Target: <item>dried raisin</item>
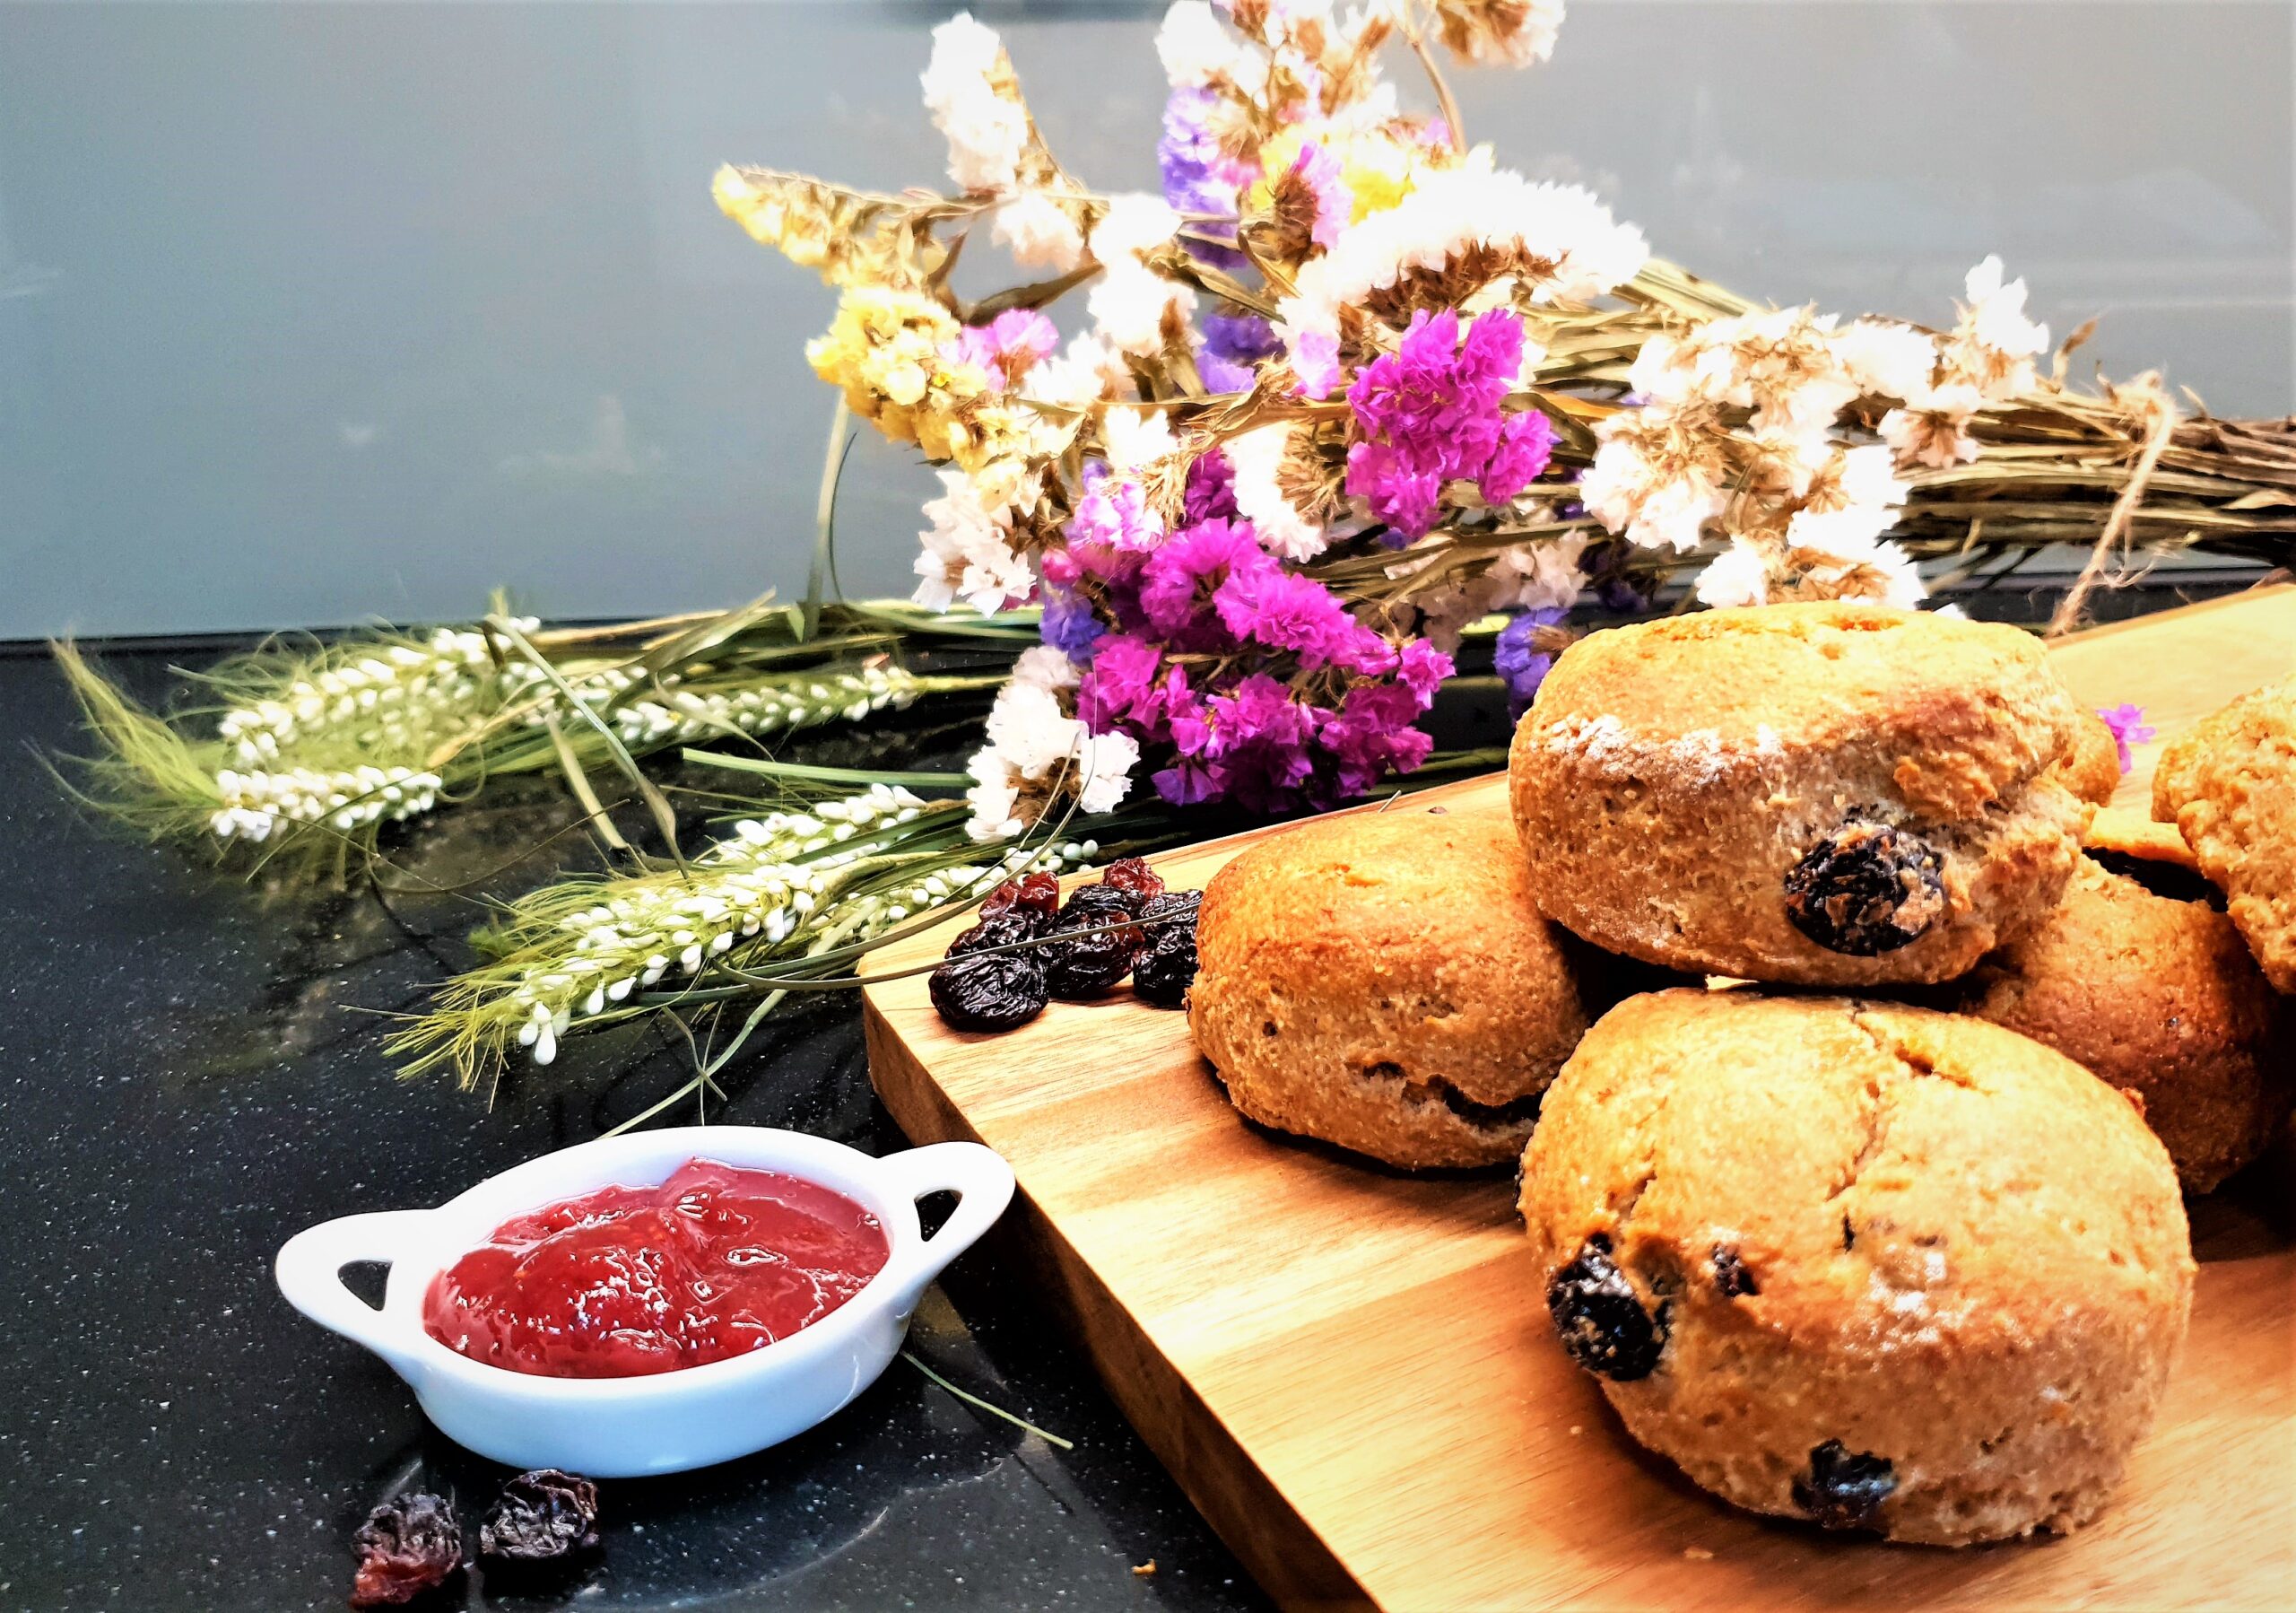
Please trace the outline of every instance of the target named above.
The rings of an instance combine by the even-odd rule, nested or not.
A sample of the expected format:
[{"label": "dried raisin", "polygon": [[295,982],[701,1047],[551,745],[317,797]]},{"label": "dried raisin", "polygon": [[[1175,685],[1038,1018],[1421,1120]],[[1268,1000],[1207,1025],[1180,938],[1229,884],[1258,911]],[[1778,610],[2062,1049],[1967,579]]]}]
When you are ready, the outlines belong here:
[{"label": "dried raisin", "polygon": [[1909,831],[1883,823],[1862,819],[1849,822],[1815,844],[1787,874],[1784,884],[1786,914],[1796,929],[1820,946],[1848,956],[1873,956],[1896,950],[1918,939],[1947,913],[1940,857],[1935,849]]},{"label": "dried raisin", "polygon": [[1646,1310],[1628,1280],[1610,1257],[1611,1240],[1597,1233],[1587,1240],[1576,1258],[1557,1271],[1547,1290],[1550,1312],[1566,1352],[1583,1368],[1619,1382],[1647,1377],[1657,1364],[1666,1337],[1664,1308],[1656,1319]]},{"label": "dried raisin", "polygon": [[961,933],[946,949],[945,957],[952,959],[988,949],[1036,940],[1050,928],[1031,912],[1010,911],[986,918]]},{"label": "dried raisin", "polygon": [[1054,925],[1054,938],[1041,948],[1048,992],[1062,1000],[1083,1000],[1102,995],[1127,975],[1146,942],[1145,933],[1133,920],[1138,903],[1123,889],[1103,884],[1083,886],[1072,894]]},{"label": "dried raisin", "polygon": [[541,1469],[523,1473],[509,1480],[481,1524],[479,1539],[482,1558],[532,1565],[556,1561],[598,1545],[596,1487],[589,1479],[557,1469]]},{"label": "dried raisin", "polygon": [[1051,873],[1038,871],[1003,883],[991,891],[980,904],[979,913],[983,920],[1014,911],[1034,915],[1048,926],[1061,904],[1057,881]]},{"label": "dried raisin", "polygon": [[1114,862],[1103,873],[1100,883],[1121,891],[1133,899],[1135,910],[1144,902],[1164,892],[1165,883],[1144,859],[1129,858]]},{"label": "dried raisin", "polygon": [[944,1021],[958,1030],[985,1032],[1009,1030],[1035,1017],[1046,1006],[1048,996],[1045,967],[1034,953],[978,954],[950,959],[933,971],[928,982],[932,1003]]},{"label": "dried raisin", "polygon": [[1711,1259],[1715,1286],[1723,1297],[1731,1299],[1753,1295],[1759,1292],[1754,1276],[1734,1246],[1718,1243],[1712,1249]]},{"label": "dried raisin", "polygon": [[1811,1471],[1792,1480],[1791,1492],[1795,1504],[1827,1529],[1875,1528],[1878,1510],[1898,1487],[1891,1461],[1877,1455],[1850,1452],[1839,1440],[1829,1440],[1811,1450]]},{"label": "dried raisin", "polygon": [[1196,924],[1202,896],[1201,891],[1168,892],[1149,897],[1140,911],[1147,943],[1133,964],[1135,995],[1156,1007],[1175,1008],[1182,1007],[1197,972]]},{"label": "dried raisin", "polygon": [[352,1538],[359,1562],[350,1600],[352,1607],[364,1608],[405,1603],[424,1591],[444,1583],[462,1565],[462,1544],[459,1522],[448,1500],[435,1495],[417,1493],[395,1496],[376,1506]]}]

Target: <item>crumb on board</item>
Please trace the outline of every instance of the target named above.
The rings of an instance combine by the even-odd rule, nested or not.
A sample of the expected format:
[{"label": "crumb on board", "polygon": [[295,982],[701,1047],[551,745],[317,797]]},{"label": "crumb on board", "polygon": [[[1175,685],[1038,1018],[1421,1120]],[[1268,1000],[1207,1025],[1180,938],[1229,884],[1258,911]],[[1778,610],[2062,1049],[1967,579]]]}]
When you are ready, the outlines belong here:
[{"label": "crumb on board", "polygon": [[1570,1426],[1569,1432],[1571,1436],[1579,1436],[1582,1433],[1582,1426],[1574,1425]]},{"label": "crumb on board", "polygon": [[1708,1548],[1694,1546],[1684,1548],[1683,1555],[1687,1559],[1700,1561],[1709,1561],[1714,1558],[1715,1553]]}]

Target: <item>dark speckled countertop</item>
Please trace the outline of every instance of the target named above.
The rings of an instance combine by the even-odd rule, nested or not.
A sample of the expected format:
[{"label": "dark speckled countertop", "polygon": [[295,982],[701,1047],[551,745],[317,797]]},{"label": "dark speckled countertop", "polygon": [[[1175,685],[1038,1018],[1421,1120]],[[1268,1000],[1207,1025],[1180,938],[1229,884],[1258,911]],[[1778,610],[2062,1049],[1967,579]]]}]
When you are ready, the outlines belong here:
[{"label": "dark speckled countertop", "polygon": [[[348,1538],[370,1505],[403,1487],[454,1492],[471,1526],[507,1473],[430,1431],[409,1392],[377,1358],[291,1312],[270,1277],[276,1247],[305,1225],[357,1211],[431,1204],[531,1155],[595,1136],[680,1084],[679,1058],[642,1040],[570,1051],[548,1082],[512,1086],[492,1105],[441,1080],[402,1082],[378,1045],[387,1022],[361,1010],[411,1008],[455,962],[474,911],[460,902],[265,892],[89,821],[44,772],[35,749],[71,744],[74,719],[62,684],[37,650],[0,647],[0,1609],[262,1610],[342,1608],[352,1569]],[[952,1381],[1075,1443],[1066,1453],[952,1398],[903,1362],[827,1425],[770,1452],[694,1475],[603,1487],[604,1544],[588,1572],[544,1592],[470,1582],[437,1606],[530,1609],[1256,1608],[1263,1600],[1029,1299],[1029,1279],[976,1248],[919,1309],[911,1347]],[[844,998],[740,1061],[723,1119],[814,1130],[877,1153],[904,1145],[870,1094],[853,1005]],[[538,800],[393,843],[404,862],[440,884],[500,859],[540,815],[564,812],[545,789]],[[159,693],[167,657],[147,650],[109,661],[148,696]]]}]

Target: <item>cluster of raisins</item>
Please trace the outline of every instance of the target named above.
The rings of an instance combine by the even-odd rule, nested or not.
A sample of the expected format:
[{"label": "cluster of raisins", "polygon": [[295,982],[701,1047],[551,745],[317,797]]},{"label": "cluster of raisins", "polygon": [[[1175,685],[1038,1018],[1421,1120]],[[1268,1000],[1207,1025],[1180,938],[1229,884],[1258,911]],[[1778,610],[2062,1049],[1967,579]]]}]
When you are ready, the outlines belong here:
[{"label": "cluster of raisins", "polygon": [[[435,1494],[410,1493],[391,1497],[376,1507],[352,1538],[359,1560],[350,1602],[354,1609],[404,1604],[449,1581],[464,1562],[462,1529],[451,1502]],[[531,1570],[563,1562],[598,1545],[596,1487],[590,1479],[557,1469],[536,1469],[510,1479],[480,1525],[480,1559],[497,1571]]]},{"label": "cluster of raisins", "polygon": [[1011,1029],[1035,1017],[1050,999],[1086,1000],[1104,995],[1131,973],[1136,996],[1156,1007],[1180,1007],[1196,972],[1196,923],[1201,892],[1167,892],[1160,876],[1142,859],[1126,859],[1111,865],[1098,882],[1079,887],[1062,903],[1053,876],[1037,872],[998,886],[982,903],[979,920],[955,940],[928,981],[932,1003],[944,1022],[960,1030],[989,1032]]}]

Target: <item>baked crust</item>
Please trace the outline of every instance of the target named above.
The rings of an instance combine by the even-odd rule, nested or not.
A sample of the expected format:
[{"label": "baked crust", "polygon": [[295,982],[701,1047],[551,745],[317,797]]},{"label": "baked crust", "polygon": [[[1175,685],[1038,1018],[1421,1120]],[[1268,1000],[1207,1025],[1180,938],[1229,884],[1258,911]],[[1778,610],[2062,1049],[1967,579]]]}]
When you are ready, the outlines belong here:
[{"label": "baked crust", "polygon": [[1551,1090],[1526,1156],[1521,1205],[1548,1290],[1601,1239],[1644,1315],[1663,1317],[1661,1346],[1601,1385],[1629,1432],[1706,1487],[1751,1510],[1788,1517],[1829,1516],[1812,1496],[1827,1453],[1886,1461],[1886,1496],[1849,1521],[1903,1540],[1958,1544],[2078,1527],[2102,1510],[2152,1416],[2187,1319],[2194,1269],[2182,1202],[2168,1155],[2127,1101],[2060,1054],[1984,1021],[1892,1005],[1733,990],[1673,990],[1626,1000],[1596,1024]]},{"label": "baked crust", "polygon": [[[1549,674],[1511,745],[1510,796],[1538,899],[1550,916],[1598,946],[1668,968],[1771,981],[1833,986],[1950,980],[2046,915],[2061,895],[2091,810],[2048,773],[2074,743],[2076,709],[2031,635],[2012,628],[1868,606],[1822,603],[1717,610],[1594,633],[1572,645]],[[1918,934],[1865,954],[1822,944],[1793,920],[1787,876],[1839,834],[1887,828],[1935,858],[1935,886],[1921,892]]]},{"label": "baked crust", "polygon": [[2077,798],[2101,808],[2109,804],[2122,779],[2118,745],[2111,728],[2096,712],[2082,709],[2075,715],[2072,745],[2051,770],[2058,780]]},{"label": "baked crust", "polygon": [[2186,1192],[2205,1194],[2260,1155],[2291,1111],[2292,1049],[2282,1007],[2231,920],[2202,902],[2170,900],[2084,859],[2058,909],[2041,926],[1981,963],[1967,980],[1961,1011],[2017,1031],[2066,1054],[2109,1085],[2137,1094],[2145,1121],[2166,1147]]},{"label": "baked crust", "polygon": [[2276,990],[2296,993],[2296,676],[2253,693],[2213,714],[2165,748],[2154,776],[2153,816],[2175,824],[2205,876],[2227,894],[2227,912]]},{"label": "baked crust", "polygon": [[1318,819],[1265,839],[1226,864],[1207,884],[1197,925],[1199,970],[1189,997],[1190,1030],[1239,1110],[1253,1120],[1410,1168],[1483,1165],[1516,1158],[1532,1125],[1535,1099],[1567,1058],[1591,1018],[1561,936],[1538,913],[1509,821],[1498,811],[1400,806]]}]

